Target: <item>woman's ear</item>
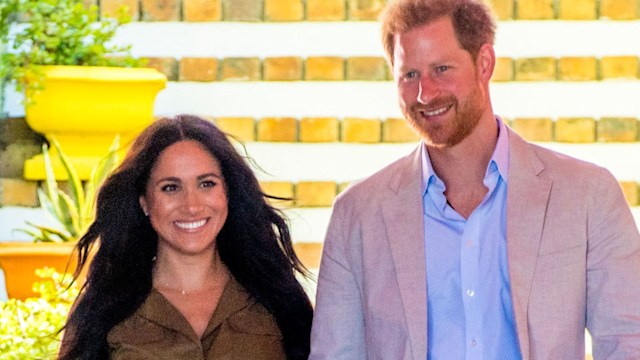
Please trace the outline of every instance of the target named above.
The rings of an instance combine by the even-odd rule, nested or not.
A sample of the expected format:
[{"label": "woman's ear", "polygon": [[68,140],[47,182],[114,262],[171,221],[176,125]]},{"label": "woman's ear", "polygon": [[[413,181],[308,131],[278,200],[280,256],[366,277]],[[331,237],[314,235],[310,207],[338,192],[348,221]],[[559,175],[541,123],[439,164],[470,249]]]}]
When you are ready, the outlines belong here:
[{"label": "woman's ear", "polygon": [[147,207],[147,203],[146,200],[142,194],[139,198],[139,203],[143,212],[146,215],[144,216],[148,216],[149,214]]}]

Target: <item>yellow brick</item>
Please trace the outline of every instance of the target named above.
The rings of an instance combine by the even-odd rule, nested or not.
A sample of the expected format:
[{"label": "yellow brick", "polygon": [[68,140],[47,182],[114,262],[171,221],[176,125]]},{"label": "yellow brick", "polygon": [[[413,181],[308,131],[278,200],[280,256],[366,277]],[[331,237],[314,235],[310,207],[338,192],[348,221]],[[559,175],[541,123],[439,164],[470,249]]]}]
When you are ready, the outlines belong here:
[{"label": "yellow brick", "polygon": [[556,79],[556,60],[551,57],[543,57],[539,58],[521,58],[516,60],[515,65],[515,81],[552,81]]},{"label": "yellow brick", "polygon": [[600,74],[602,79],[636,79],[638,76],[638,58],[634,56],[610,56],[608,57],[603,57],[600,61]]},{"label": "yellow brick", "polygon": [[226,58],[222,60],[221,71],[221,80],[246,81],[256,81],[261,80],[261,67],[260,58]]},{"label": "yellow brick", "polygon": [[100,16],[112,18],[117,16],[119,8],[122,6],[126,6],[128,15],[131,16],[132,20],[139,20],[139,6],[137,0],[101,0],[100,9]]},{"label": "yellow brick", "polygon": [[516,118],[511,123],[512,128],[525,139],[529,141],[548,142],[553,140],[553,121],[549,118]]},{"label": "yellow brick", "polygon": [[224,132],[230,135],[238,138],[244,141],[254,141],[256,137],[255,134],[255,119],[250,117],[219,117],[215,119],[216,125]]},{"label": "yellow brick", "polygon": [[193,22],[220,21],[222,13],[221,8],[221,0],[182,0],[183,14],[183,21]]},{"label": "yellow brick", "polygon": [[600,13],[601,17],[610,19],[615,20],[628,20],[637,19],[638,11],[638,4],[637,0],[600,0]]},{"label": "yellow brick", "polygon": [[349,20],[377,20],[380,13],[384,7],[386,2],[385,0],[347,0],[348,4],[348,10]]},{"label": "yellow brick", "polygon": [[514,79],[514,64],[513,59],[509,58],[501,57],[496,59],[496,64],[492,78],[492,81],[498,82],[511,81]]},{"label": "yellow brick", "polygon": [[260,181],[260,185],[263,192],[267,195],[273,196],[275,197],[292,199],[294,196],[294,186],[291,182],[277,181]]},{"label": "yellow brick", "polygon": [[594,57],[563,57],[558,61],[559,73],[559,80],[568,81],[592,81],[597,80],[597,59]]},{"label": "yellow brick", "polygon": [[270,21],[298,21],[303,20],[304,14],[304,5],[302,0],[265,0],[264,7],[265,5],[265,20]]},{"label": "yellow brick", "polygon": [[597,137],[598,141],[609,142],[633,142],[637,140],[638,134],[638,120],[634,118],[624,117],[606,117],[599,120],[597,126]]},{"label": "yellow brick", "polygon": [[343,142],[368,143],[377,143],[381,141],[381,124],[380,120],[376,119],[350,118],[345,118],[342,122],[342,135],[341,137]]},{"label": "yellow brick", "polygon": [[176,81],[178,78],[178,62],[175,58],[167,57],[149,57],[148,61],[146,66],[157,70],[165,75],[169,81]]},{"label": "yellow brick", "polygon": [[517,0],[517,19],[554,19],[555,15],[554,0]]},{"label": "yellow brick", "polygon": [[180,60],[179,79],[181,81],[195,81],[208,82],[217,80],[218,70],[218,63],[216,58],[203,58],[185,57]]},{"label": "yellow brick", "polygon": [[27,181],[20,179],[4,178],[0,180],[0,206],[14,206],[37,207],[39,203],[37,197],[37,183],[32,181]]},{"label": "yellow brick", "polygon": [[555,141],[561,142],[578,143],[590,143],[595,141],[596,137],[596,120],[592,118],[559,118],[555,124]]},{"label": "yellow brick", "polygon": [[344,80],[345,76],[344,65],[344,59],[340,57],[309,57],[306,61],[306,65],[305,80],[335,81],[339,81]]},{"label": "yellow brick", "polygon": [[346,76],[347,80],[362,80],[379,81],[387,79],[387,67],[386,60],[381,57],[351,57],[347,59],[347,74]]},{"label": "yellow brick", "polygon": [[264,0],[223,0],[223,12],[224,20],[229,21],[262,21]]},{"label": "yellow brick", "polygon": [[408,124],[406,120],[402,118],[389,118],[383,122],[382,127],[382,142],[411,142],[419,140],[419,136],[412,127]]},{"label": "yellow brick", "polygon": [[575,20],[591,20],[596,19],[596,0],[559,0],[558,3],[558,19]]},{"label": "yellow brick", "polygon": [[303,118],[300,122],[300,142],[334,142],[338,141],[339,131],[339,122],[337,118],[326,117],[322,118]]},{"label": "yellow brick", "polygon": [[621,181],[620,184],[626,199],[630,206],[635,206],[640,205],[639,198],[640,197],[639,193],[638,184],[632,181]]},{"label": "yellow brick", "polygon": [[293,81],[302,79],[302,59],[299,57],[272,57],[264,59],[264,80],[271,81]]},{"label": "yellow brick", "polygon": [[490,3],[496,15],[499,20],[506,20],[513,19],[514,7],[514,0],[491,0]]},{"label": "yellow brick", "polygon": [[307,0],[306,7],[307,14],[306,19],[310,21],[340,21],[345,20],[346,16],[345,0]]},{"label": "yellow brick", "polygon": [[298,258],[306,268],[311,269],[318,269],[320,265],[321,258],[323,247],[323,243],[317,242],[297,242],[293,244],[295,253]]},{"label": "yellow brick", "polygon": [[336,195],[337,190],[337,186],[335,182],[321,181],[323,182],[299,182],[296,186],[296,204],[301,207],[327,207],[331,206]]},{"label": "yellow brick", "polygon": [[142,21],[180,21],[181,6],[179,0],[140,0],[142,11]]},{"label": "yellow brick", "polygon": [[296,119],[287,117],[268,117],[260,120],[258,124],[258,141],[287,142],[295,142],[297,137],[297,123]]}]

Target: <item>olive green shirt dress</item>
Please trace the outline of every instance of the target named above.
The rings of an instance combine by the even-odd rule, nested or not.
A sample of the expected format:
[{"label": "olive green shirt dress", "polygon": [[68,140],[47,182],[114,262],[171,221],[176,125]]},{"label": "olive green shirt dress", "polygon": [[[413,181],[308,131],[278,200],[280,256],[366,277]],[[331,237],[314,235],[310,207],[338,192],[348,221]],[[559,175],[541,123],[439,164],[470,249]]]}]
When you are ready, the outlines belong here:
[{"label": "olive green shirt dress", "polygon": [[226,286],[215,310],[201,339],[199,339],[187,321],[169,301],[154,288],[141,307],[131,316],[113,328],[107,336],[111,359],[120,360],[200,360],[218,359],[231,360],[286,360],[281,334],[273,316],[260,304],[256,302],[240,284],[232,277]]}]

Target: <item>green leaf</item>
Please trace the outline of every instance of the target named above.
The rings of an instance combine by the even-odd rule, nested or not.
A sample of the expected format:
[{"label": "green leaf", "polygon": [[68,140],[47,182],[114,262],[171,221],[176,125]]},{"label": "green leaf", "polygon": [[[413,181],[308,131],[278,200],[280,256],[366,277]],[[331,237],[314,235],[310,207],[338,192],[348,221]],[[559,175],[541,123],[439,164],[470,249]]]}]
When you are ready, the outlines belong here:
[{"label": "green leaf", "polygon": [[76,205],[71,197],[65,193],[59,190],[59,195],[62,200],[60,203],[60,205],[62,216],[59,220],[61,221],[65,229],[74,237],[78,238],[81,228],[80,219],[77,206]]},{"label": "green leaf", "polygon": [[119,135],[116,135],[108,151],[107,156],[100,160],[100,161],[92,170],[89,180],[86,185],[86,193],[85,204],[82,213],[88,216],[94,216],[95,198],[97,194],[97,190],[111,173],[115,168],[118,162],[118,151],[120,148],[120,139]]},{"label": "green leaf", "polygon": [[45,170],[45,175],[46,193],[47,197],[50,201],[52,207],[54,211],[52,213],[59,217],[60,212],[59,207],[58,188],[53,169],[47,144],[46,143],[42,145],[43,155]]},{"label": "green leaf", "polygon": [[[37,195],[42,208],[54,219],[56,219],[60,218],[61,213],[58,208],[56,208],[50,198],[46,195],[42,189],[38,188],[37,191]],[[57,194],[58,189],[56,187],[56,196]]]},{"label": "green leaf", "polygon": [[77,209],[82,209],[84,205],[85,199],[84,193],[81,181],[73,165],[65,153],[64,153],[56,139],[52,137],[52,142],[56,149],[58,153],[59,158],[62,164],[65,169],[67,175],[72,197],[74,205]]}]

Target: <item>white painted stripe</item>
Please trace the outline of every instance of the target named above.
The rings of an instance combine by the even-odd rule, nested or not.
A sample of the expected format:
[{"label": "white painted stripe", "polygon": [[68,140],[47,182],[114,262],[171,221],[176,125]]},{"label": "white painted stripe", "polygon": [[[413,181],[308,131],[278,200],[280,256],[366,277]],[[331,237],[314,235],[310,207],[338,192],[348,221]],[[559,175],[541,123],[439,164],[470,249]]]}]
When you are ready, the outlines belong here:
[{"label": "white painted stripe", "polygon": [[[331,214],[331,208],[325,207],[323,208],[300,208],[286,209],[285,214],[289,220],[292,238],[296,242],[322,242],[324,238]],[[46,225],[52,225],[51,220],[47,218],[43,208],[4,207],[0,209],[0,242],[5,241],[23,241],[27,242],[31,241],[28,236],[14,231],[14,229],[22,227],[25,221],[30,221],[34,223]],[[640,206],[636,206],[631,208],[633,215],[640,230]]]},{"label": "white painted stripe", "polygon": [[[115,44],[132,44],[135,56],[181,57],[284,56],[292,55],[301,56],[383,56],[383,51],[380,43],[379,26],[377,22],[351,22],[243,23],[215,22],[199,23],[177,22],[138,22],[125,25],[118,33]],[[498,25],[496,45],[497,56],[511,57],[568,56],[640,55],[640,41],[632,41],[640,37],[640,21],[518,21],[502,21]]]},{"label": "white painted stripe", "polygon": [[[156,97],[155,115],[171,115],[181,113],[191,113],[213,116],[247,116],[251,117],[284,116],[298,117],[315,116],[384,118],[402,116],[397,104],[395,84],[390,81],[363,82],[359,81],[329,82],[213,82],[207,83],[185,82],[171,82]],[[583,116],[588,117],[619,116],[640,117],[640,81],[559,82],[528,82],[492,83],[491,88],[494,111],[505,118],[526,117],[562,117]],[[21,96],[10,90],[7,94],[6,110],[13,116],[24,115]]]},{"label": "white painted stripe", "polygon": [[[259,179],[267,181],[325,181],[348,182],[371,175],[388,164],[412,151],[416,145],[411,143],[393,144],[388,143],[368,144],[329,143],[325,144],[292,143],[274,143],[257,142],[246,144],[248,153],[265,172],[256,172]],[[640,181],[640,143],[601,143],[579,144],[541,143],[541,145],[577,158],[597,164],[610,170],[618,180]]]},{"label": "white painted stripe", "polygon": [[[182,113],[195,113],[214,116],[249,116],[253,117],[276,116],[302,117],[306,116],[365,117],[380,118],[401,116],[397,103],[395,84],[391,82],[349,82],[267,82],[237,83],[229,82],[197,83],[185,82],[171,83],[157,97],[155,112],[159,115]],[[493,83],[491,87],[494,111],[507,118],[520,117],[560,117],[583,116],[591,117],[614,116],[640,117],[640,81],[603,81],[599,82],[561,82]]]}]

